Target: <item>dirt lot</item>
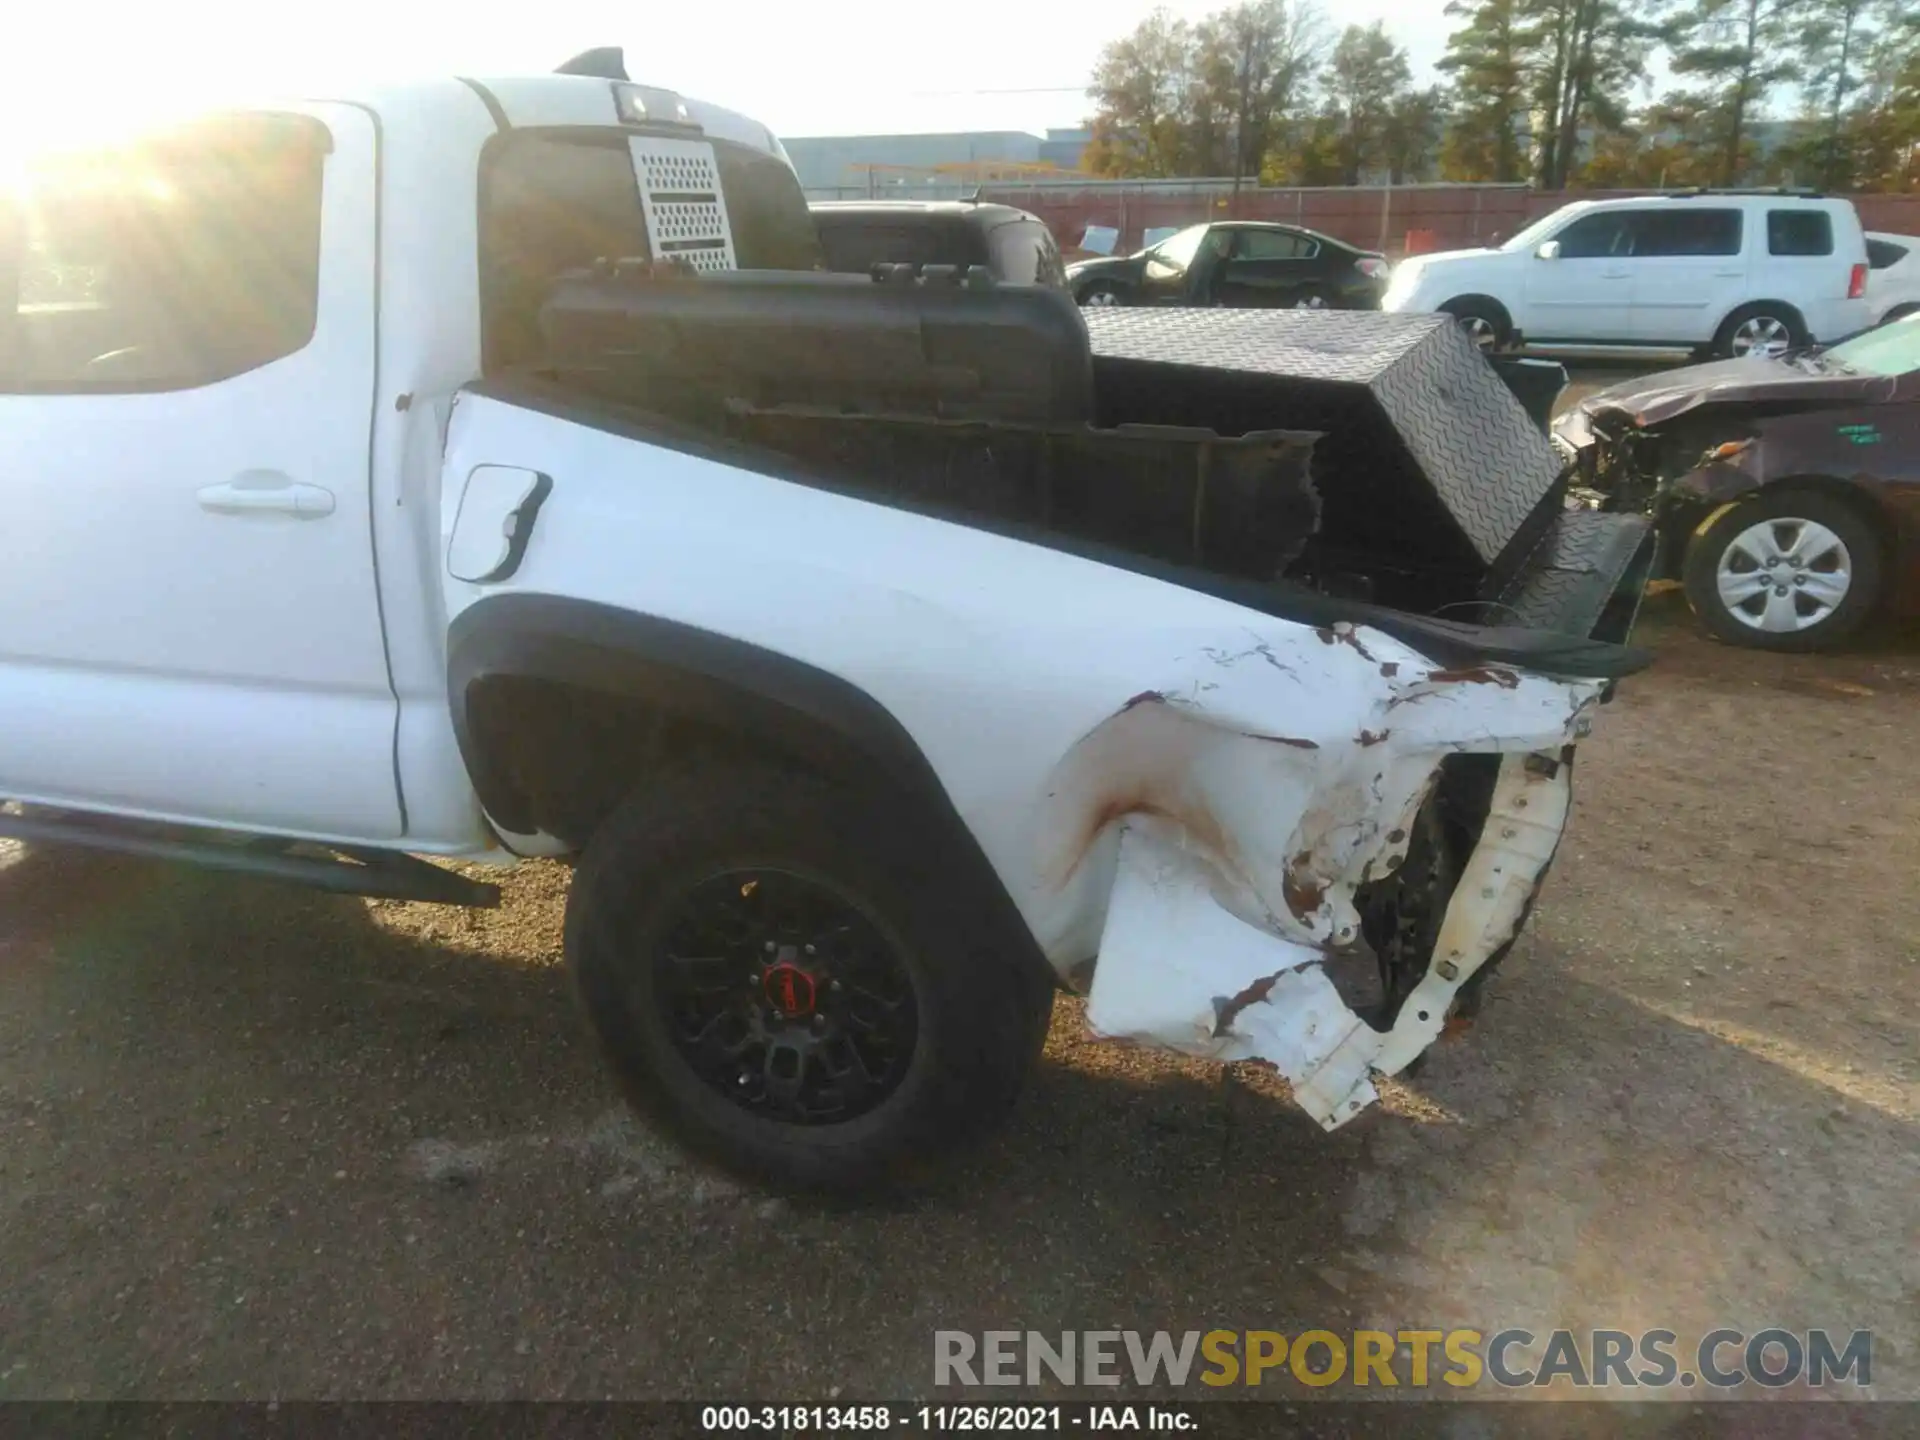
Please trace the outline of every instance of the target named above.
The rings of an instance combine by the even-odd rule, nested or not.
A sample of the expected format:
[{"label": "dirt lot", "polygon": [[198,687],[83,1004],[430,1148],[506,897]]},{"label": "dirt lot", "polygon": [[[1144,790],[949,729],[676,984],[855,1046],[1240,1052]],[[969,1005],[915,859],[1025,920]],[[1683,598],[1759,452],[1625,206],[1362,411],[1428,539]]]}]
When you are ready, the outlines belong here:
[{"label": "dirt lot", "polygon": [[107,1396],[904,1396],[929,1390],[934,1327],[968,1328],[1649,1327],[1873,1326],[1878,1393],[1920,1397],[1920,960],[1915,836],[1920,836],[1920,662],[1893,640],[1839,660],[1768,659],[1703,643],[1667,602],[1647,625],[1661,664],[1626,688],[1582,753],[1575,824],[1536,921],[1498,981],[1481,1022],[1371,1116],[1323,1138],[1264,1079],[1083,1042],[1074,1005],[1061,1005],[1043,1072],[1011,1129],[942,1196],[884,1211],[835,1215],[767,1199],[695,1170],[624,1117],[574,1017],[558,956],[564,873],[539,865],[509,876],[510,905],[487,915],[328,897],[71,854],[9,854],[0,890],[0,1396]]},{"label": "dirt lot", "polygon": [[[765,1198],[688,1164],[625,1116],[575,1018],[559,955],[565,872],[533,865],[507,876],[508,905],[486,914],[324,897],[86,856],[0,852],[0,1397],[892,1397],[930,1393],[933,1329],[1671,1328],[1872,1327],[1877,1395],[1920,1398],[1920,784],[1920,636],[1882,635],[1845,658],[1767,658],[1704,643],[1672,597],[1651,602],[1642,635],[1660,664],[1627,686],[1581,754],[1575,821],[1545,898],[1475,1027],[1348,1130],[1323,1138],[1264,1076],[1086,1043],[1076,1005],[1062,1002],[1039,1080],[1010,1130],[942,1195],[887,1210],[832,1214]],[[1566,402],[1629,371],[1577,368]]]}]

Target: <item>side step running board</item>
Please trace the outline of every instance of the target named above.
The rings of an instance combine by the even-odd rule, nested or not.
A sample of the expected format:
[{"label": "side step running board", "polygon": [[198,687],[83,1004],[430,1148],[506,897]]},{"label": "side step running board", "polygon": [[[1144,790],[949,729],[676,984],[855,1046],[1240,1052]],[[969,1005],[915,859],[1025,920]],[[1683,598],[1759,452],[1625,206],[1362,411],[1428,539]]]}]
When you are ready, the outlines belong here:
[{"label": "side step running board", "polygon": [[290,882],[336,893],[483,908],[497,907],[500,897],[499,887],[469,879],[408,854],[372,848],[278,839],[274,837],[238,837],[219,832],[56,812],[22,815],[0,810],[0,838],[87,848]]}]

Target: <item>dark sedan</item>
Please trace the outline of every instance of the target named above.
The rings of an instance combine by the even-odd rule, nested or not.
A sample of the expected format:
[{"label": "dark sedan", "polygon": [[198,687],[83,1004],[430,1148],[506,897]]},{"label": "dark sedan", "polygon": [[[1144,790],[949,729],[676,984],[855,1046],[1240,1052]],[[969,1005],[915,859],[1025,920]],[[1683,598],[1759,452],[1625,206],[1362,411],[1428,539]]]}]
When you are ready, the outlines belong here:
[{"label": "dark sedan", "polygon": [[1689,603],[1708,629],[1726,641],[1773,650],[1817,650],[1837,643],[1877,610],[1920,616],[1920,313],[1809,354],[1782,359],[1741,359],[1685,368],[1632,381],[1586,398],[1555,423],[1554,434],[1575,467],[1575,476],[1614,509],[1654,509],[1664,538],[1663,569],[1683,581]]},{"label": "dark sedan", "polygon": [[1077,262],[1067,268],[1068,284],[1082,306],[1141,305],[1216,306],[1235,308],[1377,309],[1390,271],[1384,255],[1359,249],[1315,231],[1279,223],[1225,222],[1191,226],[1133,255]]}]

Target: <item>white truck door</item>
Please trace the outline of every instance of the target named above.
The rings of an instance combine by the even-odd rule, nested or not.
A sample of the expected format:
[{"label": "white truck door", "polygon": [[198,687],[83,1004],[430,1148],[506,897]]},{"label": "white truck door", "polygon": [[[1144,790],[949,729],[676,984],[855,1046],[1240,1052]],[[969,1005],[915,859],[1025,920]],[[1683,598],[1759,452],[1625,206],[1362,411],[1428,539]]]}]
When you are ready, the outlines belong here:
[{"label": "white truck door", "polygon": [[343,839],[397,837],[403,829],[393,759],[396,704],[388,672],[371,540],[369,453],[376,356],[376,127],[371,114],[341,103],[222,115],[105,151],[45,163],[0,219],[0,447],[8,504],[0,612],[0,797]]}]

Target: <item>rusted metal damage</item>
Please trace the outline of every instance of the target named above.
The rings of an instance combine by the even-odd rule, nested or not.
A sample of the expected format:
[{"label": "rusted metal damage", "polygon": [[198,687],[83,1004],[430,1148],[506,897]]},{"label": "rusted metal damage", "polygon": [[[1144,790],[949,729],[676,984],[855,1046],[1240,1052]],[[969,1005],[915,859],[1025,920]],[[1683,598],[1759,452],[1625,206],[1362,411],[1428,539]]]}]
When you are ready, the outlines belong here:
[{"label": "rusted metal damage", "polygon": [[1280,975],[1261,977],[1234,996],[1215,1000],[1216,1023],[1214,1032],[1216,1036],[1224,1035],[1230,1031],[1236,1018],[1249,1006],[1267,1001]]},{"label": "rusted metal damage", "polygon": [[[1206,650],[1225,678],[1162,685],[1123,705],[1072,747],[1052,776],[1033,828],[1036,928],[1064,971],[1095,952],[1087,1019],[1096,1033],[1222,1060],[1265,1059],[1286,1075],[1301,1106],[1331,1130],[1374,1100],[1373,1076],[1398,1072],[1441,1033],[1458,991],[1514,933],[1561,834],[1569,789],[1559,757],[1600,692],[1597,683],[1549,680],[1494,666],[1438,668],[1389,636],[1330,630],[1305,649]],[[1388,1030],[1373,1029],[1348,1007],[1323,971],[1327,957],[1361,943],[1355,890],[1404,863],[1415,819],[1450,753],[1500,755],[1489,818],[1443,913],[1433,956]],[[1233,668],[1220,657],[1262,652],[1269,665]],[[1412,699],[1428,700],[1387,726],[1380,719]]]},{"label": "rusted metal damage", "polygon": [[1517,688],[1519,676],[1511,670],[1488,666],[1476,666],[1454,669],[1441,669],[1430,672],[1426,678],[1433,683],[1493,684],[1505,689]]},{"label": "rusted metal damage", "polygon": [[1315,854],[1310,850],[1302,850],[1288,862],[1282,888],[1290,912],[1299,920],[1308,921],[1319,909],[1324,900],[1327,884],[1312,875],[1309,868],[1313,863]]},{"label": "rusted metal damage", "polygon": [[1366,660],[1372,662],[1375,658],[1369,651],[1358,635],[1355,627],[1345,622],[1336,622],[1333,626],[1317,627],[1314,633],[1325,645],[1344,644],[1351,647]]}]

